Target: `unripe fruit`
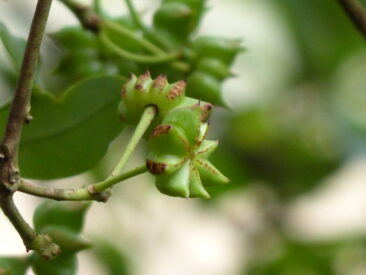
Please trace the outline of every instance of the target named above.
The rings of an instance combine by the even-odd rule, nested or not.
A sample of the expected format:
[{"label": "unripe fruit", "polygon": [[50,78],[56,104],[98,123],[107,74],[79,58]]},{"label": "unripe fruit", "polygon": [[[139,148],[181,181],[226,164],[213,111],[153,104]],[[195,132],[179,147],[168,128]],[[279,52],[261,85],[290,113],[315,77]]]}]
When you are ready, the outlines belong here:
[{"label": "unripe fruit", "polygon": [[193,14],[191,8],[187,5],[183,3],[173,2],[171,3],[166,3],[162,4],[160,8],[156,12],[153,18],[153,22],[156,29],[166,31],[177,40],[182,41],[186,40],[191,31],[195,28],[192,16]]},{"label": "unripe fruit", "polygon": [[198,58],[206,57],[210,57],[215,58],[221,60],[224,64],[229,65],[231,64],[238,53],[245,49],[241,46],[241,41],[237,39],[227,39],[219,37],[199,37],[193,42],[192,47],[196,54]]},{"label": "unripe fruit", "polygon": [[184,81],[179,81],[170,85],[168,82],[166,76],[162,75],[158,76],[156,79],[152,80],[149,71],[138,77],[131,75],[130,79],[125,83],[122,89],[122,101],[119,107],[119,114],[123,120],[130,124],[136,124],[139,120],[146,107],[151,105],[156,106],[158,113],[158,119],[162,119],[167,112],[180,104],[184,101],[185,93],[185,87],[186,85]]},{"label": "unripe fruit", "polygon": [[149,149],[146,164],[149,171],[156,176],[156,187],[163,193],[172,196],[187,197],[196,197],[209,198],[209,195],[203,185],[220,184],[227,183],[229,180],[216,169],[207,159],[212,152],[216,149],[218,142],[205,140],[208,128],[208,124],[201,121],[207,118],[208,113],[211,108],[211,104],[199,105],[198,104],[189,107],[177,108],[168,112],[160,125],[153,130],[149,140]]},{"label": "unripe fruit", "polygon": [[187,83],[187,95],[204,101],[209,102],[215,105],[226,106],[221,94],[221,85],[219,80],[210,74],[205,72],[200,71],[196,71],[188,78]]},{"label": "unripe fruit", "polygon": [[220,80],[224,79],[228,77],[232,76],[232,74],[229,70],[228,66],[224,63],[218,59],[207,57],[209,58],[204,58],[199,60],[196,67],[197,70],[203,72],[210,74],[216,78]]}]

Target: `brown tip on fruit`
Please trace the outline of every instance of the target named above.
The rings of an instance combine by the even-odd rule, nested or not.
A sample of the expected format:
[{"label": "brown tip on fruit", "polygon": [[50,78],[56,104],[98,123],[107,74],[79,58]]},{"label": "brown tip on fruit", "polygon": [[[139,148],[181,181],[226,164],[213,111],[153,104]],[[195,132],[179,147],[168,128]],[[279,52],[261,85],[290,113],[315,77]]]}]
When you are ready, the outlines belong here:
[{"label": "brown tip on fruit", "polygon": [[158,88],[159,90],[163,90],[165,87],[167,83],[167,79],[166,75],[162,74],[161,74],[153,81],[152,88]]},{"label": "brown tip on fruit", "polygon": [[171,125],[160,125],[156,127],[152,132],[151,136],[154,137],[159,136],[157,135],[167,134],[169,132],[172,127]]},{"label": "brown tip on fruit", "polygon": [[167,98],[171,100],[174,100],[175,98],[180,96],[184,94],[185,92],[186,82],[183,80],[181,80],[173,84],[172,88],[169,91],[167,95]]},{"label": "brown tip on fruit", "polygon": [[212,109],[213,105],[208,103],[201,106],[200,107],[202,111],[201,117],[201,121],[203,121],[207,119]]},{"label": "brown tip on fruit", "polygon": [[149,160],[147,158],[146,162],[146,166],[149,171],[153,174],[155,175],[159,175],[164,173],[167,165],[163,163],[153,162],[155,161]]},{"label": "brown tip on fruit", "polygon": [[124,97],[126,96],[127,92],[127,90],[125,86],[123,86],[121,92],[121,96]]}]

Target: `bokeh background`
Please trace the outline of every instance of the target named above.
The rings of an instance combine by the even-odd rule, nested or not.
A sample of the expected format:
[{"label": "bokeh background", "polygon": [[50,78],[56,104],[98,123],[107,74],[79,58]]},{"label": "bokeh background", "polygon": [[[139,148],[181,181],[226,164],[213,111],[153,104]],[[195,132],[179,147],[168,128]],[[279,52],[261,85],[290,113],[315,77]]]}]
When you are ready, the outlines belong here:
[{"label": "bokeh background", "polygon": [[[247,51],[238,57],[233,70],[236,76],[224,83],[224,96],[232,109],[216,109],[211,119],[211,137],[220,140],[220,147],[213,157],[213,163],[231,179],[230,185],[211,189],[212,199],[208,201],[193,199],[188,200],[167,197],[156,190],[149,175],[139,176],[117,186],[114,195],[107,204],[94,203],[88,213],[84,232],[86,237],[96,241],[93,249],[79,254],[79,274],[112,274],[105,266],[111,261],[120,264],[120,274],[143,275],[235,275],[240,274],[309,275],[338,274],[357,275],[366,274],[366,51],[364,41],[334,0],[209,0],[209,7],[198,33],[242,38]],[[18,36],[26,37],[36,1],[4,0],[0,2],[0,21]],[[0,255],[24,255],[24,247],[20,238],[4,216],[0,214]],[[60,3],[54,0],[47,31],[51,33],[65,26],[79,23]],[[99,173],[103,174],[113,166],[129,135],[127,130],[110,145],[108,156],[100,165]],[[27,220],[31,221],[34,209],[42,200],[16,193],[16,201]],[[53,186],[71,186],[89,182],[98,175],[87,173],[80,176],[52,182]],[[104,0],[102,6],[112,14],[117,15],[128,12],[122,0]],[[160,2],[135,0],[147,23]],[[131,168],[143,162],[144,143],[129,164]],[[5,102],[10,95],[3,83],[0,95],[0,102]],[[6,65],[8,61],[0,44],[0,63]],[[52,53],[52,43],[45,41],[43,51]]]}]

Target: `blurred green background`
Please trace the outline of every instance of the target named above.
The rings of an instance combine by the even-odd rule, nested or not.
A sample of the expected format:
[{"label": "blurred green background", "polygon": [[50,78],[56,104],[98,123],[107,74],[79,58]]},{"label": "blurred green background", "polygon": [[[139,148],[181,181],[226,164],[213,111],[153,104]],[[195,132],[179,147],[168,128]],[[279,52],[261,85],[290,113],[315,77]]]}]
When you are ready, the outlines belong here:
[{"label": "blurred green background", "polygon": [[[347,275],[366,274],[366,157],[366,51],[365,42],[341,9],[336,0],[208,0],[209,8],[198,33],[242,38],[247,51],[237,58],[234,69],[235,76],[224,83],[224,94],[231,110],[217,108],[211,118],[211,137],[220,140],[220,146],[213,158],[213,163],[232,180],[229,185],[210,188],[212,200],[184,200],[163,196],[155,189],[149,176],[141,176],[117,187],[114,195],[107,205],[94,203],[86,219],[85,234],[91,239],[97,239],[93,249],[80,254],[79,274],[196,275],[234,275],[238,274],[259,275],[318,275],[326,274]],[[28,22],[36,1],[18,1],[0,1],[0,20],[20,36],[25,36]],[[1,216],[0,238],[0,254],[23,254],[22,244],[6,220]],[[49,33],[78,22],[55,0],[48,27]],[[104,174],[113,164],[128,135],[125,131],[109,148],[109,157],[100,164],[99,173]],[[36,205],[40,200],[19,195],[16,199],[29,220]],[[158,5],[158,1],[136,1],[136,6],[143,12],[145,21],[151,20],[151,13]],[[103,6],[112,13],[117,14],[126,11],[126,7],[119,1],[103,1]],[[90,174],[86,174],[61,181],[67,186],[88,181]],[[10,90],[1,79],[0,102],[8,101]],[[2,53],[0,75],[6,75],[8,62]],[[131,167],[143,161],[144,146],[140,146],[141,154],[131,161]],[[53,45],[46,41],[43,51],[52,57]]]}]

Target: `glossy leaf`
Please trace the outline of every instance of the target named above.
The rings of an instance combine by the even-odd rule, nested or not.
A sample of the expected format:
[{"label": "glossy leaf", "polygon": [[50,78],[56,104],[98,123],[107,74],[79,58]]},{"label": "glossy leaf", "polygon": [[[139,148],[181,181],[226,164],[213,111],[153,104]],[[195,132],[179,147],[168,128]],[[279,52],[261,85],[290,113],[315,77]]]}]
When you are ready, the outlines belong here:
[{"label": "glossy leaf", "polygon": [[[124,80],[123,78],[110,76],[99,76],[90,78],[80,82],[69,88],[61,99],[56,99],[48,94],[35,94],[32,98],[32,114],[34,118],[30,125],[25,126],[20,146],[20,168],[24,177],[41,179],[60,178],[70,176],[81,173],[93,167],[103,156],[110,142],[119,134],[123,127],[117,115],[117,107],[120,95],[120,89]],[[3,131],[8,111],[8,106],[0,110],[0,130]]]}]

